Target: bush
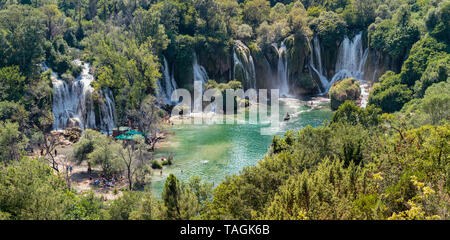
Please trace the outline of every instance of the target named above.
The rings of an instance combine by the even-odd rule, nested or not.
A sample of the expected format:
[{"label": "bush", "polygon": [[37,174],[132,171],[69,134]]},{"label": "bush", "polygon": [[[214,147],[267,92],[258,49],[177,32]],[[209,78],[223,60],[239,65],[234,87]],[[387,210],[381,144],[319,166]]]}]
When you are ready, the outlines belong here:
[{"label": "bush", "polygon": [[338,109],[334,114],[331,121],[332,124],[341,123],[355,125],[360,124],[366,127],[371,126],[375,126],[380,122],[380,118],[379,114],[380,110],[372,105],[370,105],[365,108],[361,108],[357,106],[351,101],[346,101],[341,105],[340,105]]},{"label": "bush", "polygon": [[427,67],[429,63],[429,60],[433,59],[434,56],[444,54],[444,52],[448,50],[446,44],[440,43],[435,39],[429,36],[426,36],[413,45],[408,58],[404,63],[401,70],[401,82],[409,86],[413,86],[417,80],[419,80]]},{"label": "bush", "polygon": [[152,160],[151,163],[151,167],[154,169],[162,169],[162,165],[159,161],[155,160]]},{"label": "bush", "polygon": [[[420,35],[419,29],[416,23],[410,20],[410,16],[411,14],[408,6],[403,5],[395,12],[393,19],[387,18],[389,14],[380,16],[375,24],[370,25],[368,38],[370,47],[378,51],[381,51],[388,54],[396,60],[402,60],[407,54],[412,45],[419,39]],[[382,18],[386,18],[385,20],[381,20]],[[385,6],[380,8],[386,8]]]},{"label": "bush", "polygon": [[359,80],[358,81],[353,78],[348,78],[343,80],[342,80],[335,83],[333,85],[330,89],[329,94],[331,102],[331,106],[332,110],[337,110],[339,106],[343,103],[348,100],[357,100],[360,96],[361,93]]},{"label": "bush", "polygon": [[343,39],[347,32],[347,26],[344,20],[336,14],[337,13],[326,11],[321,12],[319,17],[314,19],[311,23],[311,28],[319,37],[321,41],[325,47],[336,47],[336,42]]},{"label": "bush", "polygon": [[372,104],[379,108],[381,108],[383,112],[391,113],[400,110],[403,106],[406,103],[411,100],[412,91],[405,84],[401,84],[400,77],[399,75],[392,72],[388,70],[380,79],[380,83],[374,84],[373,88],[369,96],[369,104]]},{"label": "bush", "polygon": [[414,87],[415,97],[423,97],[425,92],[428,87],[435,83],[446,81],[450,75],[450,54],[445,54],[443,58],[439,57],[434,58],[428,65],[422,76],[419,81],[416,82]]}]

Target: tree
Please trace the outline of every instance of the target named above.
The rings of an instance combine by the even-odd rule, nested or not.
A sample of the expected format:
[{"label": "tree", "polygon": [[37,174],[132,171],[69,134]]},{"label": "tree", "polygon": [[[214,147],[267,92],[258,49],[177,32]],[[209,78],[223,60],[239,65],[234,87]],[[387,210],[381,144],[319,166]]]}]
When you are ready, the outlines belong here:
[{"label": "tree", "polygon": [[131,26],[139,43],[143,43],[147,41],[148,37],[151,37],[151,44],[157,51],[155,52],[161,52],[166,49],[170,41],[166,35],[164,25],[160,24],[160,12],[156,11],[139,9],[133,13],[133,20]]},{"label": "tree", "polygon": [[50,132],[44,132],[42,142],[44,150],[44,158],[50,157],[49,162],[50,160],[52,168],[58,172],[59,172],[59,164],[56,160],[56,153],[55,151],[57,147],[60,143],[58,135]]},{"label": "tree", "polygon": [[21,73],[18,66],[10,66],[8,67],[0,68],[0,100],[4,100],[17,102],[21,99],[24,93],[26,81],[25,77]]},{"label": "tree", "polygon": [[129,191],[125,191],[122,196],[112,201],[111,205],[108,211],[108,215],[107,218],[113,220],[128,220],[130,219],[130,215],[140,204],[141,198],[143,194],[141,192]]},{"label": "tree", "polygon": [[415,82],[414,89],[415,98],[419,98],[423,97],[427,88],[435,83],[445,81],[449,78],[450,74],[450,54],[444,54],[442,55],[438,55],[432,59],[421,76],[420,80]]},{"label": "tree", "polygon": [[118,148],[119,148],[118,144],[113,141],[107,137],[102,135],[101,137],[96,139],[95,149],[88,155],[90,162],[94,165],[100,165],[102,172],[106,178],[111,178],[113,174],[119,173],[122,169],[122,163],[118,155]]},{"label": "tree", "polygon": [[378,125],[380,121],[380,117],[379,115],[380,109],[375,108],[374,106],[370,105],[363,109],[357,106],[351,101],[347,101],[340,105],[337,111],[333,115],[331,122],[334,123],[344,123],[349,124],[356,125],[360,124],[366,127]]},{"label": "tree", "polygon": [[[140,143],[138,138],[142,138],[139,136],[135,136],[133,141],[137,141],[136,142],[128,143],[124,143],[124,144],[119,150],[118,154],[120,157],[125,167],[127,177],[129,185],[130,192],[133,188],[134,179],[136,178],[136,172],[140,169],[138,168],[143,167],[144,164],[141,165],[142,161],[138,163],[138,154],[141,153],[142,155],[142,148],[144,148],[144,144]],[[143,161],[142,157],[141,158]]]},{"label": "tree", "polygon": [[4,166],[8,165],[11,162],[20,160],[21,156],[21,153],[24,149],[28,140],[19,132],[18,127],[18,123],[12,123],[8,121],[6,122],[0,122],[0,162],[2,162]]},{"label": "tree", "polygon": [[170,174],[168,178],[166,180],[164,188],[162,195],[162,197],[164,205],[167,209],[167,218],[173,220],[180,219],[180,214],[181,216],[179,203],[180,199],[181,191],[178,180],[177,179],[173,174]]},{"label": "tree", "polygon": [[371,24],[375,19],[376,13],[377,1],[369,0],[351,0],[351,4],[346,5],[345,10],[343,14],[349,27],[356,28],[360,28],[365,27]]},{"label": "tree", "polygon": [[56,5],[45,5],[41,7],[41,10],[45,17],[44,20],[46,26],[47,32],[46,34],[47,40],[52,40],[56,37],[55,36],[62,33],[62,27],[63,21],[62,17],[63,17],[62,13],[58,10],[58,6]]},{"label": "tree", "polygon": [[450,38],[450,29],[449,25],[450,21],[449,15],[450,15],[450,1],[444,1],[439,4],[438,8],[430,9],[426,17],[425,21],[428,31],[435,37],[448,43]]},{"label": "tree", "polygon": [[151,149],[153,150],[156,144],[161,138],[157,135],[158,131],[162,128],[162,115],[161,110],[157,107],[156,98],[150,95],[142,101],[139,109],[133,110],[129,110],[128,114],[132,120],[132,124],[136,126],[139,131],[145,133],[146,142],[151,144]]},{"label": "tree", "polygon": [[21,160],[4,168],[0,168],[0,212],[7,213],[9,219],[24,220],[48,220],[52,219],[56,220],[66,219],[68,210],[73,203],[67,189],[64,179],[57,175],[45,164],[35,159],[23,158]]},{"label": "tree", "polygon": [[19,131],[24,131],[31,126],[28,125],[29,112],[25,109],[23,105],[18,103],[6,101],[1,101],[0,104],[0,121],[6,122],[7,121],[14,122],[18,123],[19,129]]},{"label": "tree", "polygon": [[73,157],[77,159],[80,163],[84,160],[88,160],[88,155],[93,152],[96,145],[97,139],[97,138],[101,138],[101,133],[91,129],[86,129],[83,133],[80,139],[77,143],[74,144],[73,149]]},{"label": "tree", "polygon": [[400,75],[402,83],[412,87],[422,76],[429,63],[435,56],[443,54],[447,49],[446,45],[429,36],[425,36],[414,44],[411,49],[408,57],[402,66]]},{"label": "tree", "polygon": [[190,219],[198,215],[200,211],[201,207],[201,201],[202,201],[210,196],[207,189],[209,185],[200,184],[197,180],[193,180],[187,184],[183,182],[179,182],[176,177],[172,174],[170,174],[165,183],[164,189],[162,194],[162,198],[165,211],[165,217],[170,220],[185,219]]},{"label": "tree", "polygon": [[270,13],[270,2],[265,0],[246,0],[244,4],[244,7],[242,13],[242,17],[244,21],[255,28],[263,22],[266,21]]},{"label": "tree", "polygon": [[408,7],[402,5],[395,13],[393,19],[388,18],[379,22],[373,23],[369,28],[369,33],[368,37],[370,46],[376,50],[387,53],[397,61],[403,59],[407,55],[409,50],[414,43],[419,40],[420,34],[418,27],[410,18],[411,13]]},{"label": "tree", "polygon": [[311,23],[311,28],[319,37],[321,41],[327,47],[336,48],[336,42],[342,40],[347,32],[347,25],[345,21],[336,13],[327,11],[322,11],[319,18],[315,18]]},{"label": "tree", "polygon": [[423,100],[421,104],[424,112],[430,115],[433,124],[438,124],[442,120],[448,120],[450,116],[450,81],[446,81],[448,82],[443,82],[435,84],[428,88],[426,92]]},{"label": "tree", "polygon": [[37,65],[42,59],[43,54],[44,32],[45,27],[42,20],[43,18],[42,13],[38,10],[26,5],[13,5],[7,9],[0,11],[0,27],[2,34],[0,34],[0,42],[2,43],[0,55],[4,57],[0,61],[0,67],[12,65],[16,65],[20,67],[21,71],[26,75],[33,73]]},{"label": "tree", "polygon": [[400,75],[396,74],[391,71],[388,71],[380,77],[380,83],[376,83],[371,91],[369,98],[369,103],[379,108],[384,112],[391,113],[400,110],[404,104],[411,100],[412,91],[408,87],[407,85],[401,83]]}]

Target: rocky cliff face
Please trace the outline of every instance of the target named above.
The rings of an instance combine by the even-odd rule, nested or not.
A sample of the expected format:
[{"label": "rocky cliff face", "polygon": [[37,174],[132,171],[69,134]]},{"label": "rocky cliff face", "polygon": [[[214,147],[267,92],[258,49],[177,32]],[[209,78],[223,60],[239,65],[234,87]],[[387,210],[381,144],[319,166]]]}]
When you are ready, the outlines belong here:
[{"label": "rocky cliff face", "polygon": [[312,52],[312,49],[308,43],[309,39],[304,36],[292,36],[286,39],[286,45],[288,49],[289,63],[288,70],[289,68],[289,81],[292,85],[292,93],[295,95],[308,95],[315,94],[320,92],[319,86],[311,76],[309,72],[308,64],[310,57],[309,57]]},{"label": "rocky cliff face", "polygon": [[[396,64],[389,57],[367,48],[367,41],[364,31],[345,38],[342,42],[337,42],[335,47],[324,49],[318,36],[312,39],[302,36],[289,36],[282,41],[261,47],[253,43],[248,43],[238,40],[233,41],[230,47],[216,50],[196,49],[198,64],[204,68],[209,78],[219,82],[227,82],[231,80],[236,80],[241,82],[244,88],[269,89],[277,88],[286,96],[312,95],[320,93],[326,93],[333,82],[352,77],[369,84],[378,80],[381,75],[388,70],[395,70]],[[173,63],[175,67],[175,79],[179,87],[192,89],[193,74],[190,65],[185,69],[179,66],[187,64],[187,60],[183,60],[181,64],[178,60]]]}]

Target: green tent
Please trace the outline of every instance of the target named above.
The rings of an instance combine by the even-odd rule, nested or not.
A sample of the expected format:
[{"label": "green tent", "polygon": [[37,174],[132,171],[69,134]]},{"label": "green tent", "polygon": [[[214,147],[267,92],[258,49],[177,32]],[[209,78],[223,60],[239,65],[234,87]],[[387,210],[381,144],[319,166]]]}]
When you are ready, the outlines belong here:
[{"label": "green tent", "polygon": [[145,136],[145,134],[141,132],[133,130],[131,130],[126,132],[125,133],[125,134],[130,135],[135,135],[139,134],[140,135]]}]

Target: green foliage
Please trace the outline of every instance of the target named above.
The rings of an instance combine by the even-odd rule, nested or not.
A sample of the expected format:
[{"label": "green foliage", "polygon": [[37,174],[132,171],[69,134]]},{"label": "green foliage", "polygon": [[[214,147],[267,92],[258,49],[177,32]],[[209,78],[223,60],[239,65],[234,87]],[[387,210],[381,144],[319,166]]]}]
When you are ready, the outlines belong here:
[{"label": "green foliage", "polygon": [[65,182],[62,178],[54,174],[51,168],[45,164],[37,160],[33,159],[23,158],[23,159],[5,168],[0,168],[0,212],[6,213],[9,219],[25,220],[30,219],[39,219],[43,220],[54,219],[67,219],[66,215],[71,202]]},{"label": "green foliage", "polygon": [[141,101],[150,93],[155,93],[157,79],[161,77],[158,60],[154,54],[154,50],[151,44],[152,40],[149,36],[146,41],[140,44],[134,39],[127,39],[125,36],[114,33],[105,36],[101,33],[97,33],[88,38],[88,49],[94,65],[96,69],[95,74],[97,78],[94,87],[99,90],[105,88],[109,88],[113,90],[115,96],[115,101],[119,116],[122,120],[126,118],[126,113],[121,109],[135,109],[139,107]]},{"label": "green foliage", "polygon": [[380,78],[379,83],[374,84],[373,88],[369,96],[369,103],[379,108],[384,112],[392,113],[401,109],[405,103],[411,100],[412,91],[406,85],[401,83],[400,75],[394,73],[390,71],[388,71]]},{"label": "green foliage", "polygon": [[434,8],[429,10],[425,20],[426,25],[428,30],[431,34],[433,36],[440,40],[445,41],[448,45],[450,42],[450,5],[450,1],[444,1],[439,4],[438,8]]},{"label": "green foliage", "polygon": [[[401,135],[393,133],[388,129],[381,131],[377,128],[367,131],[357,125],[352,126],[333,123],[330,127],[316,129],[308,128],[301,130],[295,138],[293,143],[284,145],[283,150],[269,153],[257,166],[245,169],[241,174],[227,179],[214,190],[214,198],[208,206],[208,211],[202,218],[216,219],[385,219],[396,213],[404,211],[411,207],[411,201],[423,211],[422,217],[442,218],[448,211],[444,209],[448,203],[448,183],[442,183],[448,171],[448,161],[442,161],[448,157],[448,146],[449,132],[448,125],[435,128],[428,126],[408,131],[400,130]],[[413,172],[419,181],[425,183],[427,190],[418,191],[410,181]],[[420,192],[427,192],[431,197],[424,199],[415,196],[422,196]],[[279,138],[272,143],[273,150],[283,140]],[[314,153],[308,150],[308,144],[314,144]],[[326,141],[325,145],[318,144],[319,138]],[[435,194],[435,189],[440,189],[439,194]],[[294,134],[290,131],[285,138]]]},{"label": "green foliage", "polygon": [[164,208],[164,218],[173,220],[174,219],[191,219],[196,218],[204,203],[211,198],[211,193],[212,185],[202,181],[198,178],[192,178],[187,183],[179,182],[173,174],[170,174],[166,180],[164,189],[162,195],[162,199]]},{"label": "green foliage", "polygon": [[[84,1],[63,0],[56,1],[0,1],[0,140],[0,161],[6,166],[0,169],[0,219],[268,219],[448,219],[450,181],[449,152],[449,27],[450,1],[319,0],[285,1],[251,0],[244,1],[226,0],[187,1],[183,0],[151,1],[94,0]],[[78,57],[93,64],[95,90],[112,89],[120,123],[130,119],[147,133],[157,131],[161,112],[151,99],[156,90],[156,81],[162,77],[160,63],[163,56],[167,58],[179,86],[191,88],[193,54],[197,53],[201,62],[215,81],[207,82],[206,87],[221,90],[242,88],[239,81],[224,82],[222,76],[233,67],[229,61],[233,40],[241,40],[247,44],[256,60],[264,58],[271,64],[276,61],[270,45],[286,39],[292,81],[312,90],[314,85],[304,72],[309,49],[307,45],[313,31],[319,37],[322,47],[330,52],[326,65],[330,64],[338,45],[346,34],[365,30],[369,24],[367,45],[388,61],[397,72],[387,71],[374,86],[369,98],[370,105],[364,110],[347,101],[339,106],[330,123],[318,128],[307,127],[299,131],[287,131],[283,136],[274,136],[268,154],[256,166],[244,168],[239,175],[230,176],[213,190],[212,185],[196,177],[181,183],[172,174],[167,178],[162,200],[157,200],[147,191],[125,191],[106,204],[92,193],[80,194],[68,190],[63,178],[39,160],[23,158],[24,149],[41,144],[43,135],[51,129],[53,118],[51,111],[52,95],[50,72],[40,73],[39,63],[45,62],[64,79],[71,80],[82,70],[72,63]],[[130,189],[144,186],[151,170],[140,154],[132,151],[131,158],[124,157],[128,149],[95,131],[87,130],[74,146],[73,157],[81,161],[87,160],[100,167],[106,176],[123,172],[124,167],[136,170],[130,177]],[[331,96],[351,95],[355,98],[356,84],[343,85],[330,89]],[[160,161],[152,161],[153,167],[162,168]],[[141,120],[152,114],[153,119]],[[379,115],[380,110],[391,114]]]},{"label": "green foliage", "polygon": [[442,58],[438,56],[432,59],[423,73],[419,81],[415,81],[414,92],[416,98],[424,97],[423,96],[427,88],[433,84],[436,83],[448,80],[450,75],[450,54],[445,54]]},{"label": "green foliage", "polygon": [[393,57],[395,59],[400,59],[407,55],[408,52],[411,47],[419,38],[419,31],[417,26],[410,19],[410,11],[406,6],[398,9],[394,15],[393,19],[387,18],[387,16],[382,16],[386,18],[378,23],[373,23],[369,28],[368,41],[369,39],[369,46],[376,50],[386,53]]},{"label": "green foliage", "polygon": [[163,164],[157,160],[152,160],[151,163],[151,167],[154,169],[161,169],[163,168]]},{"label": "green foliage", "polygon": [[333,12],[325,11],[320,13],[319,17],[314,19],[311,23],[311,28],[319,37],[324,46],[334,48],[336,47],[336,42],[342,40],[347,32],[347,25],[345,21],[337,14]]},{"label": "green foliage", "polygon": [[0,62],[0,67],[15,65],[18,66],[25,75],[31,75],[36,69],[36,64],[42,61],[43,54],[44,34],[43,16],[40,11],[27,5],[14,5],[5,10],[0,10],[0,55],[3,56]]},{"label": "green foliage", "polygon": [[138,208],[141,199],[143,195],[143,194],[139,192],[129,191],[124,191],[122,197],[116,199],[111,202],[111,206],[108,210],[107,218],[113,220],[130,220],[130,215],[134,210]]},{"label": "green foliage", "polygon": [[400,75],[402,83],[411,86],[415,84],[415,82],[419,80],[432,59],[436,56],[445,54],[444,52],[448,50],[446,45],[429,36],[426,36],[414,44],[410,51],[410,53],[403,65]]},{"label": "green foliage", "polygon": [[164,205],[167,209],[167,215],[168,219],[179,219],[180,217],[180,208],[179,203],[181,192],[181,191],[178,180],[176,178],[173,174],[170,174],[168,178],[166,179],[165,186],[163,192],[162,197],[164,204]]},{"label": "green foliage", "polygon": [[266,21],[270,13],[270,2],[266,0],[246,0],[244,4],[242,15],[243,20],[250,25],[254,27],[255,27]]},{"label": "green foliage", "polygon": [[434,84],[426,90],[424,98],[421,102],[421,106],[424,112],[430,116],[432,124],[437,124],[444,120],[450,120],[450,81],[443,82]]},{"label": "green foliage", "polygon": [[9,122],[0,122],[0,162],[5,165],[13,161],[17,161],[21,158],[21,154],[25,147],[27,142],[27,138],[21,134],[18,128],[18,124]]},{"label": "green foliage", "polygon": [[94,151],[96,144],[98,138],[101,138],[101,134],[98,132],[90,129],[86,129],[83,133],[81,138],[73,147],[73,157],[79,161],[80,162],[88,159],[87,156]]},{"label": "green foliage", "polygon": [[354,28],[361,28],[369,26],[375,20],[375,16],[377,7],[377,1],[369,0],[352,0],[350,4],[346,5],[343,14],[343,18],[345,19],[348,26]]},{"label": "green foliage", "polygon": [[376,108],[372,105],[370,105],[365,108],[361,108],[357,106],[351,101],[347,101],[340,105],[338,109],[334,114],[332,118],[331,123],[344,123],[354,125],[360,124],[366,127],[375,126],[379,124],[381,120],[379,115],[380,109]]},{"label": "green foliage", "polygon": [[19,127],[20,130],[24,130],[24,129],[27,125],[28,120],[29,116],[29,112],[25,109],[23,105],[18,103],[6,101],[1,101],[0,104],[0,121],[8,121],[18,123]]},{"label": "green foliage", "polygon": [[[100,166],[103,174],[108,178],[112,177],[113,174],[116,174],[123,170],[123,165],[119,157],[118,153],[120,145],[108,137],[97,132],[93,131],[89,131],[88,134],[85,134],[82,139],[76,145],[76,152],[74,152],[79,161],[82,161],[86,154],[90,162],[93,166],[98,165]],[[89,141],[93,141],[90,144]],[[91,150],[93,145],[93,150]]]},{"label": "green foliage", "polygon": [[361,92],[360,87],[360,83],[353,78],[348,78],[343,80],[342,80],[335,83],[330,87],[329,94],[331,105],[331,109],[333,110],[337,110],[339,106],[343,103],[348,100],[352,100],[354,101],[359,99]]},{"label": "green foliage", "polygon": [[3,100],[12,101],[17,101],[21,99],[24,93],[25,87],[25,76],[24,78],[16,65],[11,67],[5,67],[0,69],[0,100],[5,101]]}]

